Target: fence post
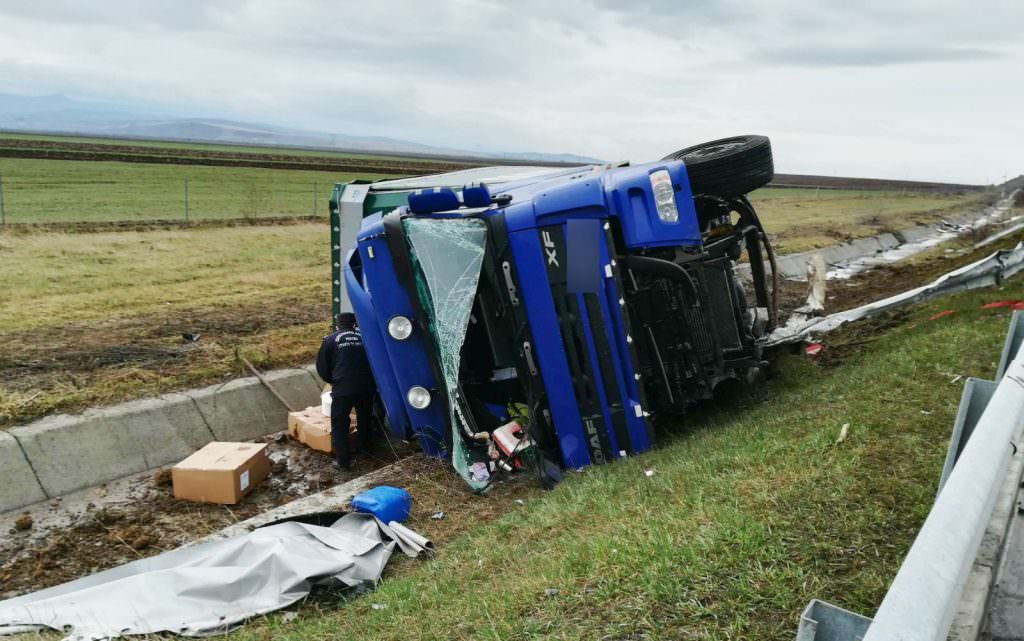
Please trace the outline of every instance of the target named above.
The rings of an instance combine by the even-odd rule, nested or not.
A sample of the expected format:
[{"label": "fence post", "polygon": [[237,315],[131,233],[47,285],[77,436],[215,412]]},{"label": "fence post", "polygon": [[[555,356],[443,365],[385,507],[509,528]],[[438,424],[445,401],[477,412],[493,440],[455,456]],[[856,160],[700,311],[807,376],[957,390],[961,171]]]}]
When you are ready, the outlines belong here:
[{"label": "fence post", "polygon": [[187,177],[184,180],[184,210],[185,220],[186,226],[189,222],[189,181]]},{"label": "fence post", "polygon": [[2,176],[0,176],[0,226],[5,225],[5,215],[3,193],[3,187]]},{"label": "fence post", "polygon": [[313,215],[315,218],[318,214],[318,182],[314,180],[313,191]]}]

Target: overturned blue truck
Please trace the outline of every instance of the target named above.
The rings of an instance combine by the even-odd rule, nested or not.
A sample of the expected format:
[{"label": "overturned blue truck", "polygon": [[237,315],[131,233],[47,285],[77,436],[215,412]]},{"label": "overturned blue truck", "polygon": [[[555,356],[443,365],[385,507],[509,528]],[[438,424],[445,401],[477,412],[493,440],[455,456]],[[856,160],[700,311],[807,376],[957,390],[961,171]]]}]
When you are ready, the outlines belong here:
[{"label": "overturned blue truck", "polygon": [[417,441],[427,454],[446,458],[473,489],[485,490],[500,471],[531,466],[547,483],[556,481],[562,469],[604,463],[650,449],[655,417],[680,414],[694,403],[711,397],[722,383],[751,380],[767,366],[760,342],[776,323],[776,279],[771,244],[746,194],[768,183],[774,176],[770,142],[763,136],[738,136],[682,149],[657,162],[573,167],[492,167],[405,179],[337,185],[331,202],[335,313],[353,310],[359,322],[391,435]]}]

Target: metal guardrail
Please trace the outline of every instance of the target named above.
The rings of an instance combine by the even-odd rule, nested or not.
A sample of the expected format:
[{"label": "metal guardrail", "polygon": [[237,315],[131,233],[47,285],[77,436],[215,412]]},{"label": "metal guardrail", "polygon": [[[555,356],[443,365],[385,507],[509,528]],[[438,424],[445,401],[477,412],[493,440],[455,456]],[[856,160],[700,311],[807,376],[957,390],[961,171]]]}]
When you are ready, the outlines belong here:
[{"label": "metal guardrail", "polygon": [[1004,484],[1024,426],[1024,352],[1020,349],[1024,336],[1024,312],[1016,311],[1012,317],[995,382],[968,379],[950,446],[942,487],[928,516],[873,619],[869,619],[821,601],[813,600],[801,615],[796,641],[942,641],[946,639],[963,595],[965,583],[992,515],[997,498]]}]

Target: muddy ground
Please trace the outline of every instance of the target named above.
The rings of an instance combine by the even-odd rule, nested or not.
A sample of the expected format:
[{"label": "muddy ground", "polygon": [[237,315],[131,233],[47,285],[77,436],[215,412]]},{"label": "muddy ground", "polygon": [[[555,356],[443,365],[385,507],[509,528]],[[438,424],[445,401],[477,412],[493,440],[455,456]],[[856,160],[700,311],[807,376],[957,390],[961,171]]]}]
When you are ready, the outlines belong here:
[{"label": "muddy ground", "polygon": [[[239,347],[260,345],[262,341],[275,341],[277,357],[252,351],[246,356],[263,368],[294,366],[311,362],[319,338],[329,330],[330,302],[303,298],[270,298],[257,304],[228,306],[197,306],[94,322],[81,322],[0,334],[0,388],[23,396],[25,400],[6,414],[0,411],[0,428],[27,422],[53,409],[74,413],[90,404],[122,401],[123,388],[136,389],[136,395],[165,392],[166,381],[180,381],[176,388],[215,383],[224,378],[249,375],[234,353]],[[92,396],[77,392],[109,388],[111,396],[98,401]]]},{"label": "muddy ground", "polygon": [[237,522],[413,455],[413,447],[397,442],[393,450],[384,443],[356,459],[350,472],[334,470],[329,455],[306,447],[280,434],[265,438],[272,463],[271,475],[237,505],[227,506],[197,503],[175,499],[172,492],[169,467],[140,474],[12,513],[0,515],[0,599],[51,586],[101,570],[184,545]]}]

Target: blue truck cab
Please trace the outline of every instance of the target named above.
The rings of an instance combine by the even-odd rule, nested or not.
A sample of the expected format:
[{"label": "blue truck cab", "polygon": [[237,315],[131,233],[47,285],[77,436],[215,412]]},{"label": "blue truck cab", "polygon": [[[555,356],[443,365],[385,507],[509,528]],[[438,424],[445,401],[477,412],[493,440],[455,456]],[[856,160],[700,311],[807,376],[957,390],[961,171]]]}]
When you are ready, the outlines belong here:
[{"label": "blue truck cab", "polygon": [[771,180],[770,149],[764,167],[764,138],[748,136],[697,145],[653,163],[560,167],[495,167],[407,179],[337,186],[331,202],[336,312],[351,309],[357,317],[392,436],[417,441],[428,455],[447,458],[474,489],[485,489],[497,473],[520,463],[520,453],[495,448],[496,430],[515,418],[533,463],[552,480],[560,468],[577,468],[638,454],[653,446],[655,417],[682,414],[693,402],[710,397],[722,382],[747,380],[766,365],[759,342],[775,321],[771,247],[745,193]]}]

